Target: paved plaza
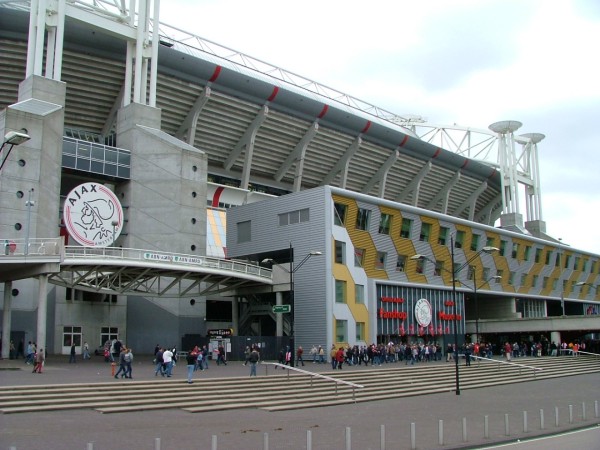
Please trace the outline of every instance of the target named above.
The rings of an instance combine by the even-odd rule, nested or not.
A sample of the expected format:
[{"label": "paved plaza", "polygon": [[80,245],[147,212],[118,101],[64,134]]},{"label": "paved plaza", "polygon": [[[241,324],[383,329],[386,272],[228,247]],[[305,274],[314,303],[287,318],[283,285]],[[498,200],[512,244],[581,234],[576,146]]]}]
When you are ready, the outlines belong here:
[{"label": "paved plaza", "polygon": [[[417,449],[473,448],[505,441],[525,440],[542,434],[554,433],[597,425],[599,420],[595,415],[594,403],[600,399],[599,374],[586,375],[462,391],[459,397],[454,392],[388,400],[383,396],[379,401],[334,407],[319,407],[274,413],[253,409],[194,414],[178,409],[116,414],[102,414],[93,410],[73,410],[24,414],[0,415],[0,449],[55,450],[87,449],[90,443],[94,450],[154,450],[221,449],[306,449],[309,434],[313,449],[357,449],[381,449],[382,425],[386,449],[411,449],[411,426],[414,422]],[[50,356],[43,374],[31,374],[31,366],[25,365],[22,360],[0,360],[0,382],[1,386],[113,382],[126,391],[128,383],[144,380],[153,380],[164,385],[165,391],[175,384],[186,382],[185,367],[177,366],[172,379],[155,377],[151,356],[136,356],[132,380],[116,380],[111,377],[111,367],[98,356],[69,365],[67,356]],[[223,377],[249,376],[249,368],[238,361],[230,361],[227,366],[217,366],[212,362],[208,371],[197,372],[195,383],[201,383],[211,390],[211,380]],[[399,363],[388,365],[398,367],[398,383],[406,382],[412,368]],[[331,366],[307,363],[304,369],[320,372],[331,371]],[[373,370],[362,366],[346,368],[336,374],[342,378],[344,371]],[[444,443],[439,445],[439,421],[443,421]],[[268,376],[276,371],[259,367],[259,376]],[[484,416],[488,416],[489,438],[484,438]],[[540,410],[544,410],[545,430],[540,430]],[[523,410],[528,414],[527,432],[524,432]],[[559,426],[554,425],[556,407],[559,412]],[[463,426],[466,422],[467,442],[463,441]],[[569,405],[572,411],[573,423],[569,423]],[[505,434],[508,419],[509,435]],[[430,364],[448,364],[443,361]]]}]

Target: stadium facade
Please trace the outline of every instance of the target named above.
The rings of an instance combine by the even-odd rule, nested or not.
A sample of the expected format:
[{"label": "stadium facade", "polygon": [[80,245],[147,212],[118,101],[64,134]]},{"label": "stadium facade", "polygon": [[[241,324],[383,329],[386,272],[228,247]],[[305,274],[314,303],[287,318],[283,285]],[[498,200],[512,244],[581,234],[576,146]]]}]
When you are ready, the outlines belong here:
[{"label": "stadium facade", "polygon": [[[180,346],[191,339],[243,336],[243,340],[294,335],[301,346],[362,345],[390,340],[433,339],[444,345],[457,330],[462,340],[553,340],[594,339],[600,327],[598,316],[599,255],[573,248],[544,234],[536,150],[542,134],[514,135],[520,124],[514,121],[497,122],[481,142],[480,155],[494,144],[498,157],[491,163],[426,139],[418,130],[429,126],[422,118],[399,116],[159,22],[159,4],[139,0],[136,13],[107,2],[41,1],[0,3],[0,130],[5,137],[0,178],[0,237],[5,244],[5,262],[22,255],[20,274],[4,270],[2,341],[42,340],[51,353],[66,353],[71,342],[99,345],[116,335],[141,352],[150,352],[156,343]],[[171,252],[201,264],[205,256],[236,260],[272,269],[271,283],[195,291],[200,294],[146,296],[126,289],[93,288],[89,275],[70,285],[49,274],[48,266],[31,263],[31,243],[60,237],[67,246],[143,249],[148,260]],[[122,215],[89,206],[106,224],[98,241],[77,238],[69,217],[86,184],[118,201],[94,197],[83,205],[119,204]],[[526,218],[521,214],[517,187],[525,179]],[[8,138],[10,132],[26,135],[30,140],[14,146]],[[272,309],[289,303],[293,314],[280,314]],[[515,158],[515,147],[522,148],[522,158]]]}]

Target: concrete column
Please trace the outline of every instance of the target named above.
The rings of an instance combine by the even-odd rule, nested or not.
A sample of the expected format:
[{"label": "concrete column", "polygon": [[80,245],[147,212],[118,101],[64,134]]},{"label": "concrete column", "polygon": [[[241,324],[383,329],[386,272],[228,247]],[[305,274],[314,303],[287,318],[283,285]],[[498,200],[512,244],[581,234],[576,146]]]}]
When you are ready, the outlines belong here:
[{"label": "concrete column", "polygon": [[550,334],[550,341],[555,343],[558,347],[562,341],[561,340],[561,335],[560,331],[552,331]]},{"label": "concrete column", "polygon": [[232,303],[232,327],[233,325],[234,334],[239,335],[239,296],[238,298],[237,296],[233,298]]},{"label": "concrete column", "polygon": [[[276,336],[283,336],[283,314],[276,314]],[[282,293],[280,292],[276,292],[276,305],[282,305]]]},{"label": "concrete column", "polygon": [[9,348],[11,329],[11,305],[12,285],[12,281],[8,281],[4,283],[4,297],[3,310],[2,333],[2,352],[1,356],[4,360],[9,358]]},{"label": "concrete column", "polygon": [[37,323],[37,332],[36,341],[38,349],[43,348],[47,355],[49,350],[46,347],[46,333],[47,311],[47,295],[48,275],[40,275],[39,278],[38,304]]}]

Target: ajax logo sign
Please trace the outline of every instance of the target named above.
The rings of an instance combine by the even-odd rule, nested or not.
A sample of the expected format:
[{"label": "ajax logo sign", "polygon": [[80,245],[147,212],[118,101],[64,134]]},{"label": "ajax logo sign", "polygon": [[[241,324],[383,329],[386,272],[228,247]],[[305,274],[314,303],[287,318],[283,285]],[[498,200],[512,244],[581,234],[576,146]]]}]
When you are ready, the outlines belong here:
[{"label": "ajax logo sign", "polygon": [[73,189],[67,196],[64,206],[64,221],[69,234],[80,244],[87,247],[105,247],[110,245],[120,234],[123,224],[123,212],[121,204],[113,192],[101,184],[93,183],[84,183]]}]

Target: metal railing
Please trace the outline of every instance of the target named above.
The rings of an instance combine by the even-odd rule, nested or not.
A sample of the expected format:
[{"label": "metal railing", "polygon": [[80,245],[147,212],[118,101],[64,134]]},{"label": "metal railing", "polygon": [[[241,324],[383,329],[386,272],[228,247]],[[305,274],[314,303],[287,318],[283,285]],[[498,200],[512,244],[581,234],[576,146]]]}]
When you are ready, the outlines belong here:
[{"label": "metal railing", "polygon": [[260,364],[265,366],[265,374],[268,375],[268,366],[274,366],[275,368],[279,367],[283,369],[287,369],[288,381],[290,378],[290,371],[294,371],[301,374],[308,375],[310,378],[310,385],[312,388],[314,379],[317,378],[324,379],[335,383],[335,395],[338,396],[338,386],[341,384],[349,386],[352,388],[352,400],[356,403],[356,398],[355,394],[357,388],[364,388],[364,386],[362,385],[338,379],[324,375],[297,368],[298,367],[292,367],[288,365],[279,363],[261,362]]},{"label": "metal railing", "polygon": [[524,368],[533,370],[534,379],[536,376],[536,371],[541,371],[545,369],[536,367],[523,364],[500,360],[491,358],[487,358],[471,355],[470,354],[470,358],[476,359],[478,363],[478,367],[480,365],[481,361],[492,362],[499,364],[503,364],[515,366],[519,366],[519,375],[521,375],[521,370]]},{"label": "metal railing", "polygon": [[63,253],[62,238],[43,238],[21,239],[0,239],[2,250],[1,255],[9,257],[30,257],[34,258],[39,257],[58,256],[62,256]]}]

